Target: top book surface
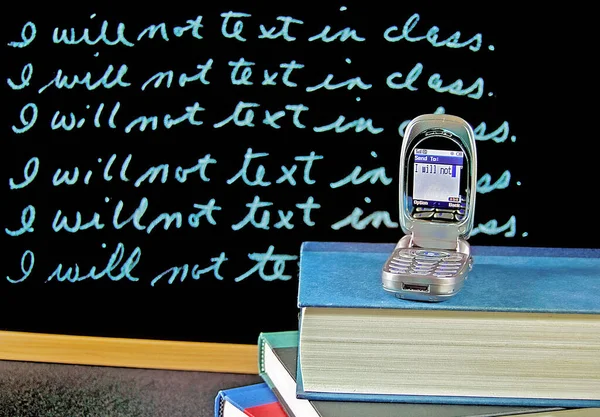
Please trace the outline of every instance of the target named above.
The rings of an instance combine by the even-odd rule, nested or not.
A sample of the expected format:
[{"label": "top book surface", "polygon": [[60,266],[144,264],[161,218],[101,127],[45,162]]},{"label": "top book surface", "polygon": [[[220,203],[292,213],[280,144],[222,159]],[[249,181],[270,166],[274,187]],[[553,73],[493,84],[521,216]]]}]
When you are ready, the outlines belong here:
[{"label": "top book surface", "polygon": [[382,267],[394,248],[395,244],[330,242],[303,242],[300,253],[300,273],[298,297],[298,307],[347,307],[449,310],[600,314],[600,253],[600,249],[473,246],[474,267],[460,293],[448,300],[439,303],[419,302],[402,300],[383,290],[381,283]]}]

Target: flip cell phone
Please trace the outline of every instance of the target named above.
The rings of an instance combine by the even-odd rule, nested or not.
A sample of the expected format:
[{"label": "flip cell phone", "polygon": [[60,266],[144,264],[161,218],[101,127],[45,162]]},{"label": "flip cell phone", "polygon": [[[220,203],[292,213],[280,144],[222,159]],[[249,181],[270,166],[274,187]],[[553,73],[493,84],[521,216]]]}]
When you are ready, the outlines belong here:
[{"label": "flip cell phone", "polygon": [[434,302],[446,300],[460,291],[473,263],[468,239],[473,226],[477,178],[477,154],[473,130],[464,119],[450,115],[426,114],[414,118],[406,128],[401,150],[399,178],[400,224],[404,234],[383,267],[382,276],[383,289],[403,299]]}]

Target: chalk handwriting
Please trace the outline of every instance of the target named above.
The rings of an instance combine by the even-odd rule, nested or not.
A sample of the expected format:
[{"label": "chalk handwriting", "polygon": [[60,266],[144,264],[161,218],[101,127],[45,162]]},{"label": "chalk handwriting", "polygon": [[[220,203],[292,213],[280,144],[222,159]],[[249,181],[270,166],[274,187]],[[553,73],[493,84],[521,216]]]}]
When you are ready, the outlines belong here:
[{"label": "chalk handwriting", "polygon": [[[178,85],[183,88],[191,82],[198,81],[204,85],[211,84],[206,78],[210,69],[211,69],[214,61],[211,57],[205,64],[200,64],[195,67],[199,70],[195,75],[190,76],[185,73],[179,74]],[[149,78],[147,81],[142,84],[141,89],[143,91],[149,86],[155,87],[155,89],[160,87],[164,80],[166,88],[171,88],[174,76],[174,70],[169,70],[167,71],[162,71],[158,72]]]},{"label": "chalk handwriting", "polygon": [[15,48],[24,48],[31,44],[35,38],[37,29],[35,24],[29,20],[23,27],[21,33],[21,41],[17,41],[9,42],[8,45]]},{"label": "chalk handwriting", "polygon": [[[286,262],[298,259],[297,255],[278,255],[274,254],[274,246],[270,245],[266,253],[254,253],[248,254],[249,259],[257,262],[253,267],[243,274],[235,278],[234,281],[239,282],[245,279],[255,273],[258,273],[259,277],[265,281],[281,280],[286,281],[291,279],[291,276],[284,274]],[[265,270],[268,262],[273,262],[273,273],[268,275]]]},{"label": "chalk handwriting", "polygon": [[[109,40],[109,23],[105,20],[102,24],[99,32],[95,38],[90,32],[90,28],[84,28],[80,35],[76,33],[76,28],[64,29],[59,29],[58,27],[54,29],[52,39],[55,44],[77,45],[78,44],[96,45],[102,43],[111,46],[119,44],[129,47],[133,47],[135,45],[127,40],[124,33],[125,31],[125,23],[118,23],[116,30],[116,37],[112,34],[113,38]],[[90,16],[90,19],[94,19],[96,15],[95,13]]]},{"label": "chalk handwriting", "polygon": [[32,128],[35,124],[37,120],[38,114],[38,106],[34,103],[29,103],[21,109],[20,116],[20,120],[23,126],[21,127],[11,126],[14,133],[20,134],[25,132]]},{"label": "chalk handwriting", "polygon": [[7,281],[12,284],[17,284],[22,282],[26,280],[30,275],[34,267],[35,263],[35,257],[34,253],[30,250],[26,250],[23,254],[21,258],[21,263],[20,263],[22,275],[20,279],[12,279],[8,276],[5,277]]},{"label": "chalk handwriting", "polygon": [[283,24],[279,31],[275,32],[277,28],[272,26],[268,31],[265,26],[261,24],[259,27],[261,34],[257,37],[260,39],[276,39],[282,37],[286,41],[291,42],[296,40],[296,37],[290,35],[289,32],[290,28],[290,24],[303,24],[304,22],[293,18],[289,16],[279,16],[276,20],[282,21]]},{"label": "chalk handwriting", "polygon": [[132,274],[141,257],[141,249],[137,246],[125,260],[125,249],[123,243],[118,243],[116,248],[102,269],[95,266],[90,267],[87,273],[83,273],[77,263],[73,266],[65,267],[61,262],[46,280],[47,283],[53,281],[74,283],[90,279],[97,280],[105,277],[113,281],[119,281],[125,278],[128,281],[136,282],[140,279]]},{"label": "chalk handwriting", "polygon": [[109,89],[116,86],[123,87],[128,87],[132,84],[123,80],[124,77],[128,70],[128,66],[124,64],[120,66],[116,74],[112,75],[115,68],[111,63],[107,68],[102,76],[97,80],[93,82],[91,72],[87,72],[82,78],[77,75],[73,75],[70,77],[67,75],[63,75],[63,70],[58,68],[55,78],[38,90],[40,94],[53,85],[58,89],[65,88],[72,89],[77,85],[82,85],[88,90],[94,90],[101,86],[104,88]]},{"label": "chalk handwriting", "polygon": [[33,157],[29,159],[24,168],[23,173],[24,180],[17,184],[12,177],[9,180],[9,186],[11,190],[24,188],[32,183],[37,176],[40,166],[40,162],[38,157]]},{"label": "chalk handwriting", "polygon": [[21,84],[15,84],[9,77],[7,80],[8,85],[14,90],[20,90],[30,85],[30,81],[32,77],[33,73],[33,66],[30,62],[23,67],[21,74]]},{"label": "chalk handwriting", "polygon": [[345,28],[331,35],[328,34],[332,30],[331,26],[327,25],[320,33],[309,38],[308,39],[310,42],[318,40],[328,43],[338,40],[344,42],[350,39],[354,41],[361,42],[365,41],[365,37],[358,36],[356,30],[349,28]]},{"label": "chalk handwriting", "polygon": [[[241,34],[243,30],[243,22],[240,18],[249,17],[252,15],[246,13],[242,13],[230,11],[220,15],[223,19],[221,28],[221,32],[224,37],[234,39],[244,42],[247,40]],[[230,31],[229,24],[229,20],[233,18],[234,20],[232,32]]]},{"label": "chalk handwriting", "polygon": [[21,228],[15,231],[12,231],[7,228],[5,230],[6,234],[13,237],[21,235],[25,233],[30,233],[34,231],[34,229],[32,226],[35,220],[36,214],[35,208],[31,205],[29,205],[22,211],[21,220]]},{"label": "chalk handwriting", "polygon": [[509,219],[504,225],[498,227],[498,221],[495,219],[490,220],[484,224],[480,224],[476,227],[474,227],[471,233],[471,237],[480,233],[491,235],[496,235],[504,232],[504,236],[511,238],[516,235],[516,218],[513,214]]},{"label": "chalk handwriting", "polygon": [[[386,228],[396,228],[399,226],[397,222],[392,221],[391,217],[388,211],[376,211],[363,217],[364,212],[360,207],[355,207],[351,213],[346,217],[332,224],[331,229],[338,230],[349,225],[354,229],[359,230],[363,230],[370,225],[377,229],[383,224]],[[364,201],[371,204],[371,199],[367,196]]]},{"label": "chalk handwriting", "polygon": [[[368,181],[373,185],[379,181],[385,185],[388,185],[392,183],[392,178],[387,177],[385,167],[381,167],[370,170],[361,175],[362,170],[362,166],[356,166],[350,174],[338,181],[330,183],[330,188],[338,188],[349,183],[355,185],[361,184]],[[377,154],[371,151],[371,155],[376,159]]]},{"label": "chalk handwriting", "polygon": [[150,284],[153,288],[159,281],[168,276],[168,284],[173,284],[177,278],[182,282],[187,278],[188,274],[195,280],[199,280],[201,276],[212,272],[214,277],[218,280],[223,280],[223,277],[220,272],[220,268],[223,263],[228,260],[226,257],[224,252],[221,252],[219,256],[211,258],[212,265],[202,268],[197,264],[193,265],[190,272],[190,264],[185,264],[181,266],[175,266],[168,269],[155,276],[151,281]]},{"label": "chalk handwriting", "polygon": [[509,186],[511,178],[510,170],[505,170],[498,180],[493,184],[491,184],[491,174],[487,173],[480,177],[477,183],[477,192],[483,194],[488,193],[494,190],[499,189],[505,189]]},{"label": "chalk handwriting", "polygon": [[[435,47],[446,47],[455,49],[468,47],[472,51],[476,52],[480,50],[482,45],[482,33],[477,33],[470,38],[460,43],[461,36],[461,32],[457,31],[444,40],[438,40],[440,28],[436,26],[432,26],[425,35],[415,36],[411,32],[415,29],[420,19],[420,14],[414,13],[405,23],[401,31],[397,26],[391,26],[384,31],[384,39],[390,42],[397,42],[402,40],[413,43],[422,41],[426,41]],[[394,35],[399,32],[401,34]]]}]

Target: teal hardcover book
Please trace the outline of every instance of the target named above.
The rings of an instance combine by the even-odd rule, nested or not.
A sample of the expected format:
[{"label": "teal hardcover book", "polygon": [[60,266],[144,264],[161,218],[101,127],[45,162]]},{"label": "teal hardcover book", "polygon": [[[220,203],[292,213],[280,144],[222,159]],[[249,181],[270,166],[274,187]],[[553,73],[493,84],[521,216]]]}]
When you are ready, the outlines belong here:
[{"label": "teal hardcover book", "polygon": [[600,250],[567,248],[473,247],[474,267],[460,293],[446,301],[435,303],[402,300],[383,290],[381,283],[381,269],[395,245],[370,243],[305,242],[301,249],[298,300],[300,323],[297,396],[304,399],[463,404],[492,404],[517,406],[600,407],[600,261]]},{"label": "teal hardcover book", "polygon": [[259,373],[278,398],[280,403],[290,417],[394,417],[398,416],[411,417],[487,417],[510,416],[533,413],[563,410],[562,408],[486,405],[474,405],[372,402],[346,401],[325,401],[300,399],[296,397],[296,372],[299,331],[262,332],[258,339],[259,353]]}]

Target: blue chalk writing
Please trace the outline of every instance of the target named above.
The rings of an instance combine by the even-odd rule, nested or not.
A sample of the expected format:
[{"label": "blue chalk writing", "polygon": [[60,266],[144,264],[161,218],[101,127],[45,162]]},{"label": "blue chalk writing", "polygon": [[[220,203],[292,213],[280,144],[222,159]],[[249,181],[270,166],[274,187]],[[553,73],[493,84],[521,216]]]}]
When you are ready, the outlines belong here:
[{"label": "blue chalk writing", "polygon": [[60,168],[55,171],[52,182],[53,186],[58,186],[62,184],[71,185],[75,184],[79,178],[79,171],[78,167],[75,167],[72,172],[66,170],[63,172]]},{"label": "blue chalk writing", "polygon": [[254,196],[253,202],[245,205],[250,209],[247,215],[239,222],[230,227],[234,230],[239,230],[248,224],[252,224],[255,228],[269,230],[270,212],[267,210],[263,210],[260,222],[256,222],[256,217],[258,209],[270,206],[274,203],[268,202],[262,202],[258,196]]},{"label": "blue chalk writing", "polygon": [[276,72],[272,74],[270,74],[268,70],[264,70],[264,73],[262,85],[277,85],[275,81],[278,75],[278,73]]},{"label": "blue chalk writing", "polygon": [[176,37],[181,37],[186,31],[191,30],[192,36],[197,39],[203,39],[202,35],[199,34],[199,29],[203,27],[202,23],[202,16],[197,16],[195,20],[186,20],[187,26],[182,27],[180,26],[173,27],[173,31]]},{"label": "blue chalk writing", "polygon": [[[170,114],[166,114],[163,118],[163,126],[168,129],[185,121],[194,126],[198,126],[203,124],[203,121],[196,120],[196,113],[206,110],[198,105],[200,104],[196,102],[191,106],[185,107],[185,113],[181,116],[175,119],[174,120]],[[128,124],[125,128],[125,132],[130,133],[136,125],[140,131],[144,131],[150,124],[151,130],[156,130],[158,127],[158,116],[140,116]]]},{"label": "blue chalk writing", "polygon": [[394,36],[391,34],[399,30],[397,26],[390,26],[384,33],[384,39],[390,42],[397,42],[403,40],[410,42],[419,42],[425,40],[435,47],[446,47],[455,49],[467,47],[472,51],[476,52],[480,50],[482,43],[482,36],[479,32],[464,42],[460,42],[461,32],[457,31],[444,40],[438,41],[439,27],[433,25],[424,36],[412,36],[411,33],[416,26],[420,19],[419,13],[414,13],[405,23],[400,35]]},{"label": "blue chalk writing", "polygon": [[[28,103],[28,104],[24,106],[21,110],[20,115],[20,120],[24,127],[16,127],[14,124],[12,127],[13,132],[19,134],[23,133],[27,131],[34,126],[38,116],[38,108],[36,104],[32,103]],[[31,116],[28,120],[26,112],[31,111]]]},{"label": "blue chalk writing", "polygon": [[287,167],[282,165],[281,168],[283,175],[275,181],[279,184],[284,182],[287,181],[292,185],[296,185],[296,182],[293,176],[293,175],[297,168],[297,165],[294,164],[291,168],[287,168]]},{"label": "blue chalk writing", "polygon": [[[285,262],[290,261],[297,260],[298,257],[294,255],[274,255],[274,246],[270,245],[266,253],[254,253],[248,254],[249,259],[257,263],[248,271],[234,279],[235,282],[240,282],[258,271],[259,277],[265,281],[281,280],[286,281],[291,279],[291,275],[285,275]],[[273,262],[273,274],[266,274],[265,269],[268,262]]]},{"label": "blue chalk writing", "polygon": [[167,231],[174,221],[176,228],[181,228],[183,223],[182,213],[178,212],[173,213],[161,213],[148,225],[147,230],[148,234],[157,226],[163,221],[163,229]]},{"label": "blue chalk writing", "polygon": [[24,188],[30,184],[36,177],[39,170],[40,162],[38,157],[31,157],[28,161],[24,168],[23,175],[24,173],[24,180],[18,184],[14,182],[13,178],[9,178],[9,186],[11,190]]},{"label": "blue chalk writing", "polygon": [[[164,230],[168,230],[174,223],[174,227],[179,229],[184,225],[183,221],[184,215],[180,212],[167,213],[167,212],[159,214],[146,226],[141,223],[150,203],[147,198],[143,197],[137,207],[128,218],[122,221],[120,219],[124,204],[121,199],[115,207],[112,222],[113,226],[117,231],[130,224],[137,230],[144,231],[149,234],[158,226],[162,223]],[[218,211],[222,208],[216,205],[214,199],[211,199],[208,204],[204,205],[200,204],[192,204],[196,211],[187,216],[187,226],[194,228],[199,227],[201,218],[205,217],[209,224],[217,224],[213,216],[213,211]]]},{"label": "blue chalk writing", "polygon": [[[116,39],[110,41],[107,36],[108,26],[108,22],[104,21],[102,24],[99,35],[94,39],[91,38],[90,31],[87,27],[78,39],[74,28],[60,30],[60,34],[58,27],[54,29],[52,39],[55,44],[63,43],[67,45],[76,45],[82,43],[89,45],[95,45],[99,43],[103,43],[107,45],[112,46],[119,44],[130,47],[134,47],[134,44],[128,41],[125,36],[125,26],[122,22],[118,24],[116,32]],[[96,16],[94,14],[89,17],[92,19]]]},{"label": "blue chalk writing", "polygon": [[312,209],[317,209],[322,208],[320,204],[314,202],[314,198],[310,195],[305,203],[300,203],[296,204],[296,207],[303,210],[303,220],[305,224],[311,227],[315,225],[315,222],[311,220],[310,216]]},{"label": "blue chalk writing", "polygon": [[259,39],[276,39],[280,37],[287,41],[294,41],[297,39],[289,34],[289,27],[291,23],[298,24],[303,24],[304,22],[293,18],[289,16],[280,16],[276,19],[283,22],[283,24],[279,32],[275,33],[276,27],[272,27],[271,29],[267,30],[264,25],[260,25],[259,27],[261,34],[259,35]]},{"label": "blue chalk writing", "polygon": [[331,225],[331,229],[338,230],[349,225],[356,230],[364,230],[368,225],[372,225],[377,230],[382,223],[389,228],[397,228],[399,223],[392,221],[389,212],[385,211],[376,211],[368,215],[361,219],[364,211],[358,207],[355,207],[351,214],[345,218]]},{"label": "blue chalk writing", "polygon": [[33,67],[31,63],[27,63],[24,67],[21,73],[21,84],[16,84],[8,77],[7,82],[11,89],[16,90],[20,90],[30,85],[30,81],[33,73]]},{"label": "blue chalk writing", "polygon": [[[251,66],[255,65],[255,63],[247,61],[242,57],[238,62],[230,61],[229,60],[228,65],[234,68],[231,73],[231,81],[233,85],[252,85],[253,83],[249,80],[252,74]],[[243,67],[241,78],[237,78],[238,72]]]},{"label": "blue chalk writing", "polygon": [[161,23],[157,25],[153,24],[144,29],[138,36],[137,39],[139,41],[146,35],[149,39],[153,39],[160,30],[161,37],[166,41],[169,41],[167,30],[165,23]]},{"label": "blue chalk writing", "polygon": [[151,167],[142,175],[135,181],[134,186],[139,187],[141,183],[147,180],[149,183],[153,183],[160,173],[161,177],[161,181],[163,184],[166,183],[168,176],[169,168],[168,164],[162,164],[157,166]]},{"label": "blue chalk writing", "polygon": [[508,121],[504,121],[498,128],[491,132],[487,134],[485,133],[487,126],[485,122],[480,123],[474,130],[475,135],[477,140],[482,141],[491,140],[497,143],[501,143],[506,141],[509,135],[510,130]]},{"label": "blue chalk writing", "polygon": [[495,219],[493,219],[484,224],[480,224],[471,231],[471,237],[480,233],[491,235],[496,235],[503,232],[505,237],[514,237],[516,234],[516,218],[513,214],[509,219],[504,225],[498,227],[498,221]]},{"label": "blue chalk writing", "polygon": [[23,254],[21,258],[21,267],[22,277],[18,279],[14,280],[7,276],[6,275],[6,279],[9,283],[13,284],[17,284],[22,282],[26,280],[30,275],[32,271],[35,264],[35,257],[34,253],[30,250],[26,250]]},{"label": "blue chalk writing", "polygon": [[244,157],[244,162],[242,167],[236,175],[227,180],[227,184],[231,184],[241,178],[246,185],[254,186],[258,185],[263,186],[267,186],[272,183],[263,181],[265,173],[265,169],[262,164],[257,167],[254,180],[250,180],[248,176],[248,169],[253,159],[259,158],[263,157],[268,156],[268,153],[253,153],[252,148],[248,148]]},{"label": "blue chalk writing", "polygon": [[[103,177],[106,182],[111,181],[113,177],[110,175],[110,171],[114,162],[116,159],[116,154],[112,154],[106,165],[103,173]],[[120,179],[125,182],[128,182],[129,180],[126,175],[127,170],[132,157],[130,153],[124,161],[121,167],[120,174]],[[101,162],[101,160],[98,161]]]},{"label": "blue chalk writing", "polygon": [[263,123],[277,129],[279,129],[281,126],[276,123],[275,122],[279,119],[285,116],[285,111],[279,111],[271,115],[269,111],[265,109],[265,117],[263,121]]},{"label": "blue chalk writing", "polygon": [[196,165],[192,167],[188,168],[183,168],[180,166],[177,167],[175,171],[175,176],[176,180],[182,183],[186,182],[189,174],[196,172],[198,172],[201,180],[205,182],[211,181],[206,174],[206,169],[209,164],[215,164],[218,162],[208,154],[203,157],[204,158],[199,159]]},{"label": "blue chalk writing", "polygon": [[154,88],[159,88],[166,77],[166,88],[170,88],[172,83],[174,74],[172,70],[163,72],[159,72],[154,75],[147,80],[144,84],[142,84],[141,90],[144,91],[146,87],[152,83]]},{"label": "blue chalk writing", "polygon": [[[246,40],[241,34],[243,30],[243,21],[239,18],[245,17],[249,17],[252,15],[244,13],[239,13],[230,11],[228,12],[220,14],[223,19],[221,30],[222,35],[227,38],[232,38],[240,41],[245,42]],[[231,33],[228,29],[229,19],[232,18],[237,19],[233,25],[233,30]]]},{"label": "blue chalk writing", "polygon": [[81,128],[85,122],[85,118],[77,119],[75,115],[71,111],[69,114],[69,122],[67,122],[67,115],[61,115],[61,111],[56,111],[51,121],[51,129],[53,130],[62,129],[67,131],[71,131],[76,127]]},{"label": "blue chalk writing", "polygon": [[207,60],[206,64],[200,64],[195,67],[200,71],[198,73],[192,76],[188,76],[187,74],[183,73],[179,76],[179,83],[180,87],[184,87],[187,83],[197,81],[199,80],[202,84],[207,85],[211,83],[206,78],[208,72],[212,67],[213,62],[214,62],[212,58]]},{"label": "blue chalk writing", "polygon": [[360,77],[356,77],[337,84],[330,84],[333,79],[333,74],[329,74],[323,82],[317,85],[305,88],[307,92],[312,92],[322,88],[329,90],[333,90],[345,87],[349,90],[353,89],[355,87],[365,90],[371,89],[372,84],[366,84],[362,81]]},{"label": "blue chalk writing", "polygon": [[77,85],[82,85],[89,90],[94,90],[101,86],[106,89],[110,89],[116,86],[123,87],[128,87],[132,84],[123,80],[124,77],[128,70],[127,65],[123,64],[121,65],[111,81],[110,78],[115,68],[111,63],[107,68],[103,75],[96,81],[92,83],[92,76],[90,72],[88,72],[81,78],[77,75],[73,75],[70,80],[68,75],[63,75],[63,69],[58,70],[55,77],[48,83],[38,90],[40,94],[52,85],[59,89],[65,88],[72,89]]},{"label": "blue chalk writing", "polygon": [[122,243],[118,243],[116,249],[111,255],[106,265],[101,271],[96,266],[92,266],[86,274],[82,275],[78,264],[72,267],[68,267],[63,273],[64,266],[61,262],[46,280],[46,283],[55,280],[59,282],[69,282],[73,283],[83,281],[87,279],[97,280],[106,277],[113,281],[119,281],[124,278],[132,282],[136,282],[140,279],[131,274],[139,262],[141,255],[141,249],[137,246],[130,254],[124,262],[125,248]]},{"label": "blue chalk writing", "polygon": [[282,76],[282,81],[286,86],[291,87],[296,87],[297,85],[298,84],[288,80],[294,70],[304,68],[304,64],[299,64],[294,60],[293,60],[289,63],[284,63],[280,64],[280,68],[285,69],[285,71],[283,75]]},{"label": "blue chalk writing", "polygon": [[33,224],[35,220],[36,212],[34,206],[29,205],[22,211],[21,220],[21,228],[15,231],[12,231],[5,227],[5,232],[9,235],[14,237],[19,236],[25,233],[31,233],[34,231]]},{"label": "blue chalk writing", "polygon": [[509,170],[506,170],[494,184],[491,184],[491,175],[488,173],[484,174],[477,182],[477,192],[483,194],[490,192],[497,189],[506,189],[510,185],[511,175]]},{"label": "blue chalk writing", "polygon": [[104,224],[100,223],[100,216],[98,213],[94,213],[93,218],[87,222],[83,223],[81,214],[78,210],[75,214],[75,221],[73,225],[69,225],[67,216],[62,213],[62,210],[58,210],[54,218],[52,225],[52,229],[56,232],[63,230],[70,233],[75,233],[84,230],[92,228],[99,230],[104,228]]},{"label": "blue chalk writing", "polygon": [[337,133],[342,133],[354,128],[355,132],[359,133],[366,130],[368,132],[372,134],[376,134],[380,133],[385,129],[381,128],[375,128],[371,119],[366,119],[362,117],[356,120],[344,124],[345,120],[345,116],[339,116],[337,120],[330,124],[318,127],[314,127],[313,130],[316,132],[324,132],[328,131],[333,130]]},{"label": "blue chalk writing", "polygon": [[419,88],[413,86],[413,83],[418,79],[421,74],[423,69],[423,65],[421,63],[417,63],[411,70],[407,76],[404,83],[397,83],[395,80],[398,78],[402,78],[402,73],[398,72],[394,72],[387,77],[386,83],[389,88],[394,89],[406,89],[410,91],[415,91]]},{"label": "blue chalk writing", "polygon": [[148,199],[144,196],[140,201],[139,205],[127,219],[122,222],[119,221],[119,218],[124,205],[123,201],[121,199],[115,208],[113,216],[113,227],[117,230],[121,230],[126,224],[132,223],[133,227],[139,230],[143,230],[147,228],[140,223],[142,217],[145,213],[148,207]]},{"label": "blue chalk writing", "polygon": [[214,210],[219,211],[223,208],[215,205],[216,201],[213,197],[206,205],[198,204],[193,204],[194,208],[198,209],[199,212],[190,214],[188,218],[188,222],[191,227],[196,228],[199,226],[201,217],[205,217],[208,222],[213,225],[217,224],[212,214]]},{"label": "blue chalk writing", "polygon": [[23,26],[21,33],[21,37],[22,41],[17,41],[9,42],[8,45],[9,46],[17,48],[23,48],[29,45],[35,39],[36,35],[36,26],[33,22],[29,21]]},{"label": "blue chalk writing", "polygon": [[[120,102],[116,102],[109,116],[108,121],[108,126],[113,129],[117,127],[116,126],[114,120],[118,111],[120,107]],[[100,120],[102,113],[104,109],[104,103],[100,103],[96,111],[94,118],[94,126],[100,129],[101,125]]]},{"label": "blue chalk writing", "polygon": [[449,85],[444,87],[440,74],[436,73],[429,77],[428,86],[435,91],[441,93],[448,93],[460,96],[466,96],[470,98],[479,99],[483,96],[484,88],[484,80],[480,77],[469,87],[463,89],[463,81],[459,79]]},{"label": "blue chalk writing", "polygon": [[362,170],[362,166],[356,166],[350,174],[338,181],[330,183],[330,188],[338,188],[342,186],[350,183],[354,185],[361,184],[369,180],[372,185],[379,181],[385,185],[391,184],[392,178],[387,177],[385,167],[381,167],[368,171],[361,175]]},{"label": "blue chalk writing", "polygon": [[[200,269],[198,263],[193,266],[190,274],[192,279],[197,280],[203,275],[212,271],[215,278],[219,280],[223,280],[219,270],[221,266],[227,259],[224,252],[221,252],[219,257],[211,258],[212,265],[208,267]],[[172,267],[159,274],[153,278],[150,284],[152,287],[164,277],[169,275],[168,284],[173,284],[178,276],[180,277],[180,282],[184,281],[190,271],[189,264],[185,264],[179,267]]]},{"label": "blue chalk writing", "polygon": [[[245,126],[252,127],[255,125],[252,123],[254,116],[254,112],[251,108],[261,106],[257,103],[247,103],[240,101],[237,105],[232,115],[220,122],[213,124],[214,128],[219,128],[233,121],[235,125],[242,127]],[[245,115],[243,119],[240,118],[243,112],[245,112]]]},{"label": "blue chalk writing", "polygon": [[310,178],[310,172],[312,168],[314,161],[323,159],[323,155],[316,155],[314,151],[310,151],[312,152],[307,156],[298,156],[294,158],[297,161],[306,162],[304,169],[303,175],[303,179],[306,184],[314,184],[316,181]]},{"label": "blue chalk writing", "polygon": [[299,121],[300,114],[301,112],[309,110],[310,109],[306,106],[302,104],[297,104],[299,105],[286,105],[286,110],[289,110],[294,112],[293,117],[293,122],[296,127],[301,128],[305,128],[306,126]]},{"label": "blue chalk writing", "polygon": [[278,214],[280,219],[277,223],[274,224],[274,227],[278,229],[284,227],[289,230],[293,229],[294,225],[291,222],[294,213],[293,212],[288,210],[285,214],[282,210],[278,210]]},{"label": "blue chalk writing", "polygon": [[357,35],[356,30],[349,28],[345,28],[330,36],[328,36],[331,29],[330,25],[326,25],[322,32],[316,35],[309,38],[308,40],[312,42],[313,41],[321,39],[322,41],[327,43],[332,42],[339,39],[342,43],[350,39],[359,42],[365,41],[365,38]]}]

